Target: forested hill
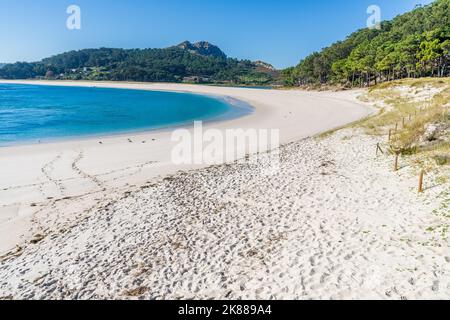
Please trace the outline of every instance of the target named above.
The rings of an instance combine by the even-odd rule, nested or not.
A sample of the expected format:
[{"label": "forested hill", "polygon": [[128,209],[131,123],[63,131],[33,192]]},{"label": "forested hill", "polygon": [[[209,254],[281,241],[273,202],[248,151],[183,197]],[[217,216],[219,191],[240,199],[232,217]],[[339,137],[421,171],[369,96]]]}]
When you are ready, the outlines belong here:
[{"label": "forested hill", "polygon": [[0,69],[0,78],[9,79],[28,79],[43,78],[73,80],[110,80],[114,81],[173,82],[221,83],[240,84],[255,84],[259,85],[273,83],[279,75],[278,71],[264,66],[259,62],[254,62],[229,58],[217,47],[207,42],[190,43],[186,41],[177,46],[163,49],[135,49],[129,50],[105,48],[74,51],[61,54],[33,63],[20,62],[6,65]]},{"label": "forested hill", "polygon": [[295,67],[284,70],[283,75],[286,85],[337,84],[349,86],[367,86],[379,82],[408,77],[435,76],[450,76],[450,0],[436,0],[431,4],[423,7],[419,7],[412,11],[397,17],[391,21],[382,22],[380,30],[374,29],[363,29],[352,34],[344,41],[338,42],[305,58]]}]

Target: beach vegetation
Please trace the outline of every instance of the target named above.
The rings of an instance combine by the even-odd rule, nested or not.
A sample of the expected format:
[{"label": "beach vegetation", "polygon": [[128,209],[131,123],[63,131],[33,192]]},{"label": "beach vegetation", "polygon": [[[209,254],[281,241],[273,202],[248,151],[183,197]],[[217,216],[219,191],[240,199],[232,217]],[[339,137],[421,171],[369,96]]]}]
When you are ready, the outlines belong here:
[{"label": "beach vegetation", "polygon": [[425,78],[421,79],[405,79],[378,85],[369,90],[364,98],[365,100],[384,104],[378,115],[365,119],[354,126],[363,129],[367,134],[390,138],[386,138],[385,147],[393,153],[411,157],[411,162],[414,167],[429,171],[441,167],[445,167],[450,164],[450,117],[449,113],[450,101],[450,79]]}]

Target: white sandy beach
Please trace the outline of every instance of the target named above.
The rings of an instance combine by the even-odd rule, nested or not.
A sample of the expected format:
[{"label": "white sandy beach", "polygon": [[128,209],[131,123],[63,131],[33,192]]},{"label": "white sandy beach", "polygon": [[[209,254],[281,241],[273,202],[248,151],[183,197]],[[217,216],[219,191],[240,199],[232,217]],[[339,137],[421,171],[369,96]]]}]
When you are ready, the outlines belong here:
[{"label": "white sandy beach", "polygon": [[[0,148],[0,255],[14,248],[22,242],[37,234],[48,233],[48,228],[54,229],[56,220],[65,224],[67,219],[79,219],[81,214],[105,198],[105,194],[119,192],[130,185],[140,185],[156,177],[160,177],[181,170],[192,169],[192,166],[174,166],[171,160],[171,151],[175,143],[171,142],[171,130],[78,140],[36,145]],[[103,83],[76,82],[8,81],[12,83],[76,86],[88,86],[186,92],[232,97],[249,103],[256,109],[254,113],[247,117],[219,123],[212,123],[207,126],[223,130],[230,128],[280,129],[280,138],[282,143],[292,142],[342,125],[356,120],[367,115],[370,111],[355,100],[356,92],[328,93],[310,93],[295,91],[264,90],[169,84]]]},{"label": "white sandy beach", "polygon": [[269,154],[258,158],[258,164],[236,163],[203,168],[174,166],[170,160],[170,131],[165,131],[36,145],[0,148],[0,252],[11,253],[0,260],[0,298],[59,299],[188,299],[192,298],[235,299],[385,299],[448,298],[450,294],[450,254],[447,242],[424,231],[439,218],[430,213],[440,205],[434,199],[443,192],[442,186],[433,186],[429,179],[430,191],[419,198],[415,191],[417,180],[406,169],[393,174],[391,159],[375,156],[376,138],[367,136],[353,129],[346,129],[325,138],[310,138],[318,133],[341,126],[369,115],[372,109],[356,100],[357,92],[311,92],[230,88],[167,84],[92,83],[78,82],[63,84],[191,92],[232,97],[250,103],[256,111],[247,117],[208,125],[223,130],[230,128],[281,129],[281,170],[270,177],[259,174],[268,164]]}]

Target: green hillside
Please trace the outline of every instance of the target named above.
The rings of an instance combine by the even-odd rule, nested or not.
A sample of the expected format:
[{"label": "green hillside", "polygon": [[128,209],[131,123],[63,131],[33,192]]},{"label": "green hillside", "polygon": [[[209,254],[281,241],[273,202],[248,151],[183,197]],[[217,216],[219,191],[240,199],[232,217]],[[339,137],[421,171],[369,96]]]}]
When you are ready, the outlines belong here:
[{"label": "green hillside", "polygon": [[0,69],[0,78],[9,79],[24,79],[47,78],[69,80],[107,80],[114,81],[171,82],[221,83],[240,84],[268,84],[273,82],[279,73],[269,68],[261,68],[261,63],[229,58],[217,47],[207,42],[199,42],[194,44],[184,42],[178,46],[162,49],[135,49],[129,50],[105,48],[74,51],[61,54],[33,63],[20,62],[6,65]]},{"label": "green hillside", "polygon": [[366,86],[386,81],[410,77],[437,76],[449,76],[450,69],[450,0],[436,0],[430,5],[417,8],[410,12],[397,17],[391,21],[382,22],[380,30],[374,29],[362,29],[349,36],[346,40],[338,42],[305,58],[297,66],[283,71],[283,77],[285,84],[293,86],[300,85],[307,85],[334,84],[350,86]]}]

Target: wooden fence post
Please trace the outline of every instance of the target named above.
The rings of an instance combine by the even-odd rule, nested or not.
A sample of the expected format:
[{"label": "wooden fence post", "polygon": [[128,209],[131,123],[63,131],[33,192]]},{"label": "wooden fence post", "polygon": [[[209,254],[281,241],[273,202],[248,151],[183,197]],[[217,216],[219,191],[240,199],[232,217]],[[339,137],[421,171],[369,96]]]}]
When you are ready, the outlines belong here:
[{"label": "wooden fence post", "polygon": [[379,143],[377,143],[376,155],[378,156],[378,152],[381,152],[381,154],[384,154],[383,150],[381,149],[383,148],[381,148]]},{"label": "wooden fence post", "polygon": [[423,193],[423,184],[424,174],[425,174],[424,170],[421,170],[419,178],[419,186],[418,191],[419,193]]},{"label": "wooden fence post", "polygon": [[395,158],[394,166],[394,170],[395,172],[398,171],[398,167],[399,153],[396,153]]}]

